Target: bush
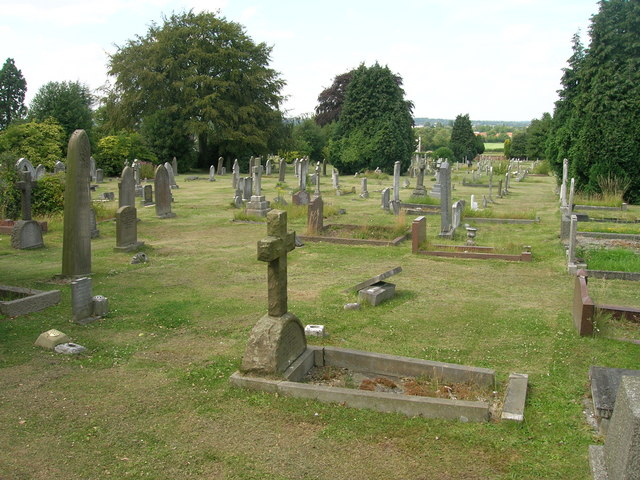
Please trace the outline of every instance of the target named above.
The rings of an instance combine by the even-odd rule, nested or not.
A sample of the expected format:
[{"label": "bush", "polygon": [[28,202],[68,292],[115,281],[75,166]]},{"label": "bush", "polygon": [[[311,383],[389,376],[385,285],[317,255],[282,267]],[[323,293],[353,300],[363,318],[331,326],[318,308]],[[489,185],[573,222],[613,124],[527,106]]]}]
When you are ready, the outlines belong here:
[{"label": "bush", "polygon": [[434,159],[447,159],[450,163],[452,160],[454,155],[452,150],[450,148],[446,147],[441,147],[434,151],[432,155]]},{"label": "bush", "polygon": [[0,156],[0,218],[15,219],[19,218],[21,207],[20,201],[21,197],[20,192],[15,185],[18,180],[17,172],[14,166],[15,162],[15,156],[9,153],[2,153]]},{"label": "bush", "polygon": [[34,216],[45,216],[64,211],[64,194],[65,186],[63,173],[59,173],[54,175],[49,175],[44,177],[35,183],[32,193],[32,212]]},{"label": "bush", "polygon": [[549,161],[545,159],[538,163],[535,167],[532,172],[534,174],[549,175],[551,168],[550,170],[550,165]]}]

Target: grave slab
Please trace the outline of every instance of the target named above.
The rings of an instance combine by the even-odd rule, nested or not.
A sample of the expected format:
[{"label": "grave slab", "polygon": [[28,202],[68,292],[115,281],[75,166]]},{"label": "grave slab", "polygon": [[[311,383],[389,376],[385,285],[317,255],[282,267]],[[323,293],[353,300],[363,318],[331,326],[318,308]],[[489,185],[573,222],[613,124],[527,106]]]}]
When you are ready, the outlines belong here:
[{"label": "grave slab", "polygon": [[377,306],[384,301],[393,298],[395,295],[395,284],[384,282],[378,282],[370,286],[359,290],[358,295],[359,301],[363,301],[368,303],[373,306]]},{"label": "grave slab", "polygon": [[524,420],[524,412],[528,382],[528,374],[511,373],[509,376],[509,380],[502,413],[500,418],[503,420],[511,420],[521,422]]},{"label": "grave slab", "polygon": [[399,266],[394,268],[373,277],[350,288],[344,291],[348,291],[352,290],[357,292],[376,283],[381,282],[386,279],[401,272],[403,267]]}]

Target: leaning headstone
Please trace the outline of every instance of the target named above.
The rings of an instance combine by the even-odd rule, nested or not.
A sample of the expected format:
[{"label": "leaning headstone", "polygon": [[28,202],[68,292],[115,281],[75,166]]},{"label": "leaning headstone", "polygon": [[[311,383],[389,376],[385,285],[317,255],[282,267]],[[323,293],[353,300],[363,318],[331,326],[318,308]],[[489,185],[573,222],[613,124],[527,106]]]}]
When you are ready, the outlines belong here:
[{"label": "leaning headstone", "polygon": [[54,167],[54,174],[60,173],[64,173],[66,169],[66,167],[64,163],[58,160],[55,164]]},{"label": "leaning headstone", "polygon": [[287,310],[287,253],[294,249],[295,232],[287,232],[287,215],[285,211],[273,210],[267,214],[267,237],[258,242],[258,259],[268,263],[268,314],[262,317],[253,328],[242,360],[241,371],[245,373],[253,373],[265,375],[278,375],[285,371],[306,349],[306,340],[303,327],[299,319]]},{"label": "leaning headstone", "polygon": [[84,130],[76,130],[71,136],[68,146],[66,180],[65,185],[62,272],[63,277],[77,277],[89,275],[91,271],[91,248],[90,219],[91,203],[89,185],[89,169],[90,147],[88,136]]},{"label": "leaning headstone", "polygon": [[83,277],[71,282],[72,318],[73,322],[84,325],[90,323],[99,319],[107,313],[108,307],[108,301],[104,296],[92,296],[92,280],[88,277]]},{"label": "leaning headstone", "polygon": [[307,231],[309,235],[316,235],[323,231],[323,202],[322,198],[318,196],[308,203],[307,222]]},{"label": "leaning headstone", "polygon": [[127,166],[122,170],[121,178],[118,184],[119,203],[119,207],[128,206],[135,206],[135,185],[134,172],[133,167]]},{"label": "leaning headstone", "polygon": [[175,177],[175,176],[172,165],[168,162],[165,162],[164,166],[167,172],[169,180],[170,189],[175,189],[179,188],[176,182]]},{"label": "leaning headstone", "polygon": [[286,163],[285,159],[281,159],[279,165],[279,182],[284,182],[285,180],[286,167]]},{"label": "leaning headstone", "polygon": [[589,450],[592,473],[594,479],[621,480],[640,480],[640,377],[623,376],[616,397],[616,404],[605,441],[604,446],[590,446]]},{"label": "leaning headstone", "polygon": [[144,245],[144,242],[139,242],[137,239],[137,215],[136,208],[132,206],[122,206],[116,212],[116,245],[115,250],[129,252],[135,250]]},{"label": "leaning headstone", "polygon": [[[214,182],[215,180],[215,167],[212,165],[209,170],[209,180],[210,182]],[[234,180],[238,181],[237,180],[234,172]]]},{"label": "leaning headstone", "polygon": [[159,218],[171,218],[177,215],[171,211],[171,202],[172,200],[169,175],[165,166],[161,164],[156,168],[154,181],[156,216]]},{"label": "leaning headstone", "polygon": [[41,164],[39,164],[35,169],[35,176],[34,180],[37,181],[45,177],[46,173],[46,168]]}]

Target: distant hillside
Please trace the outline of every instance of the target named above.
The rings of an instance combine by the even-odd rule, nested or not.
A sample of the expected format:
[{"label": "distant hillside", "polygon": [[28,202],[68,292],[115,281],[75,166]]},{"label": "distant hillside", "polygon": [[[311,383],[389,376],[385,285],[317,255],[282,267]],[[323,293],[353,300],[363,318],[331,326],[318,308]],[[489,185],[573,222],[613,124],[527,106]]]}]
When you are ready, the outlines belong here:
[{"label": "distant hillside", "polygon": [[[482,120],[471,120],[473,126],[481,125],[496,126],[508,126],[516,128],[523,128],[529,125],[530,121],[526,121]],[[431,118],[425,117],[417,117],[413,119],[416,126],[421,126],[427,124],[433,125],[439,123],[446,125],[453,123],[454,119]]]}]

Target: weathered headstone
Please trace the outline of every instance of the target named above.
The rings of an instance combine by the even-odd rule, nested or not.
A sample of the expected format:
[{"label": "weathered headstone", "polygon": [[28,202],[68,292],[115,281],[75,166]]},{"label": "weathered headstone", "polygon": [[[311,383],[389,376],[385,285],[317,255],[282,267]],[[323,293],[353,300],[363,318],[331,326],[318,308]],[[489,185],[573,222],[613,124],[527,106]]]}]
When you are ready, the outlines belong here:
[{"label": "weathered headstone", "polygon": [[150,206],[154,204],[153,195],[153,186],[149,184],[148,184],[143,187],[143,191],[142,204],[144,206]]},{"label": "weathered headstone", "polygon": [[243,185],[243,200],[249,202],[253,193],[253,181],[251,177],[246,177],[242,180],[244,180]]},{"label": "weathered headstone", "polygon": [[[237,189],[240,176],[240,169],[239,164],[237,159],[235,159],[232,168],[232,187],[233,189]],[[212,167],[213,169],[213,164]]]},{"label": "weathered headstone", "polygon": [[159,218],[169,218],[177,216],[171,210],[171,204],[172,198],[170,184],[169,175],[165,166],[161,164],[156,168],[154,182],[156,216]]},{"label": "weathered headstone", "polygon": [[58,160],[55,164],[54,167],[54,174],[60,173],[64,173],[66,169],[66,167],[64,163]]},{"label": "weathered headstone", "polygon": [[309,235],[316,235],[322,232],[323,228],[323,199],[319,196],[314,198],[308,205],[307,220],[307,231]]},{"label": "weathered headstone", "polygon": [[286,163],[285,159],[281,159],[279,165],[279,182],[284,182],[285,180],[286,167]]},{"label": "weathered headstone", "polygon": [[36,172],[33,166],[29,160],[25,158],[20,158],[16,163],[15,167],[19,174],[24,172],[28,172],[32,180],[36,178]]},{"label": "weathered headstone", "polygon": [[35,175],[34,180],[37,181],[45,177],[46,173],[46,168],[41,164],[39,164],[35,169]]},{"label": "weathered headstone", "polygon": [[223,157],[219,157],[218,162],[217,172],[218,176],[222,176],[223,175],[224,159]]},{"label": "weathered headstone", "polygon": [[89,164],[89,169],[90,181],[95,182],[96,178],[96,163],[95,159],[91,156],[90,155]]},{"label": "weathered headstone", "polygon": [[89,222],[90,228],[89,226],[90,235],[91,239],[97,238],[101,235],[100,234],[97,223],[97,217],[95,209],[92,207],[90,207],[89,212]]},{"label": "weathered headstone", "polygon": [[128,252],[135,250],[144,245],[144,242],[139,242],[137,239],[137,212],[135,207],[131,206],[122,206],[116,212],[116,245],[115,250]]},{"label": "weathered headstone", "polygon": [[168,176],[169,181],[170,189],[175,189],[179,188],[176,182],[175,177],[175,176],[172,165],[168,162],[165,162],[164,166]]},{"label": "weathered headstone", "polygon": [[393,192],[393,199],[391,205],[394,214],[399,214],[400,210],[400,173],[401,165],[399,161],[394,162]]},{"label": "weathered headstone", "polygon": [[306,349],[306,340],[303,326],[297,317],[288,311],[287,304],[287,253],[294,249],[295,232],[287,232],[287,216],[285,211],[273,210],[267,214],[267,237],[258,242],[258,260],[268,262],[268,314],[262,317],[253,328],[242,360],[241,371],[245,373],[255,373],[265,375],[282,374]]},{"label": "weathered headstone", "polygon": [[462,215],[464,210],[465,204],[465,200],[457,200],[452,206],[452,227],[454,231],[461,225]]},{"label": "weathered headstone", "polygon": [[614,411],[610,423],[604,446],[590,446],[589,450],[592,475],[595,480],[640,480],[640,378],[633,376],[622,376],[617,393]]},{"label": "weathered headstone", "polygon": [[272,171],[272,164],[271,159],[267,159],[266,163],[265,164],[265,175],[271,175]]},{"label": "weathered headstone", "polygon": [[[212,182],[216,181],[215,178],[215,167],[212,165],[209,170],[209,181]],[[237,180],[234,172],[234,180],[237,181]]]},{"label": "weathered headstone", "polygon": [[91,203],[89,185],[89,169],[90,147],[88,136],[84,130],[76,130],[71,136],[68,146],[66,180],[65,184],[62,270],[62,277],[77,277],[89,275],[91,271],[91,243],[90,220]]},{"label": "weathered headstone", "polygon": [[72,321],[83,325],[90,323],[99,319],[107,313],[108,309],[108,300],[104,297],[99,295],[95,296],[92,295],[92,280],[88,277],[83,277],[71,282],[72,317]]},{"label": "weathered headstone", "polygon": [[135,185],[134,172],[133,167],[127,166],[122,170],[121,178],[118,184],[119,203],[119,207],[128,206],[135,206]]},{"label": "weathered headstone", "polygon": [[573,206],[575,190],[575,178],[571,178],[570,186],[569,197],[567,208],[569,212],[573,212]]},{"label": "weathered headstone", "polygon": [[103,169],[96,169],[96,183],[100,184],[104,182],[104,174]]},{"label": "weathered headstone", "polygon": [[174,156],[171,163],[172,169],[174,176],[177,176],[178,174],[178,163],[176,157]]},{"label": "weathered headstone", "polygon": [[416,187],[413,191],[412,196],[417,197],[426,197],[427,193],[424,184],[424,180],[425,166],[424,164],[420,164],[417,169]]},{"label": "weathered headstone", "polygon": [[253,181],[254,191],[249,202],[247,202],[246,209],[246,213],[250,215],[262,216],[266,216],[270,208],[269,202],[265,200],[265,196],[262,195],[261,186],[262,166],[259,164],[253,167]]},{"label": "weathered headstone", "polygon": [[367,178],[365,177],[364,176],[361,180],[361,190],[360,197],[363,198],[369,198],[369,194],[367,184]]},{"label": "weathered headstone", "polygon": [[441,188],[440,193],[441,219],[441,230],[439,235],[445,237],[449,237],[453,236],[451,205],[451,172],[449,163],[445,160],[441,165],[439,171],[440,184]]},{"label": "weathered headstone", "polygon": [[561,208],[567,208],[567,193],[566,188],[567,190],[568,172],[568,159],[564,158],[563,161],[563,174],[562,181],[560,189],[560,203]]},{"label": "weathered headstone", "polygon": [[381,208],[386,211],[389,211],[390,207],[390,189],[389,187],[382,189],[381,198]]},{"label": "weathered headstone", "polygon": [[314,196],[316,198],[321,196],[320,183],[320,166],[319,161],[316,165],[315,169],[314,182],[315,187]]}]

